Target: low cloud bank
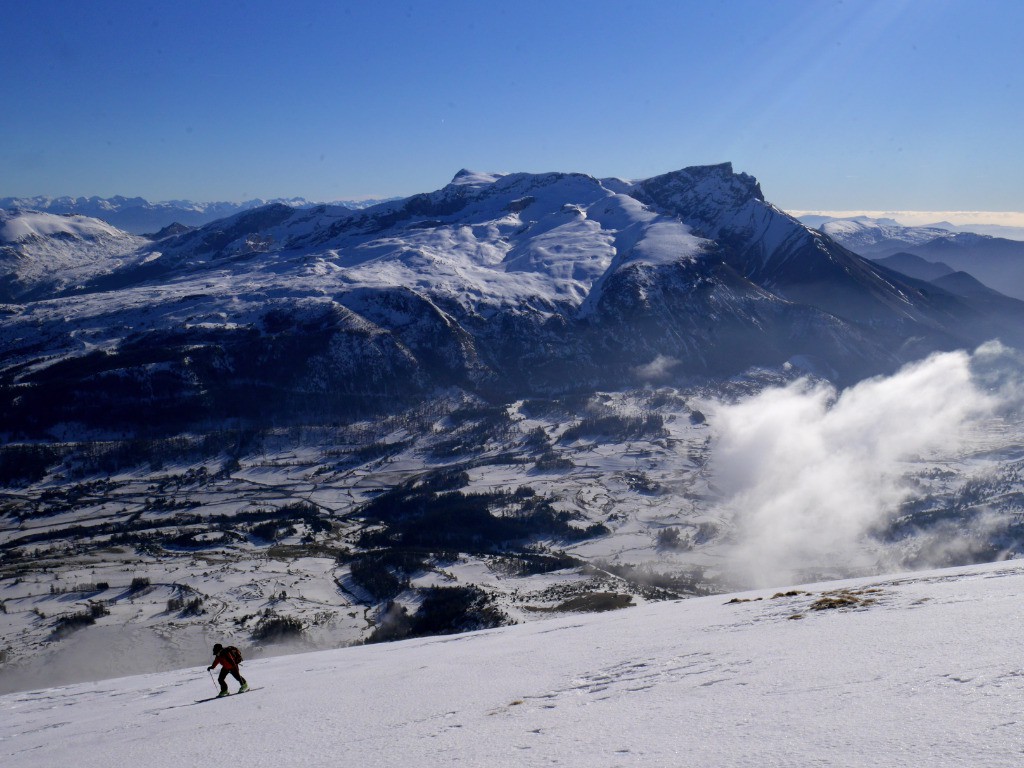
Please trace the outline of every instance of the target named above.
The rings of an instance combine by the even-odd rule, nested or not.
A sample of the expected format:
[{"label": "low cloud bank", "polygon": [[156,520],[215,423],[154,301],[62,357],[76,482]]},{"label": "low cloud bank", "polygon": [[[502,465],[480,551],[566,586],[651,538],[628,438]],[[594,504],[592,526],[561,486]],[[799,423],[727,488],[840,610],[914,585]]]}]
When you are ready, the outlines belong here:
[{"label": "low cloud bank", "polygon": [[925,226],[945,221],[958,226],[989,225],[1016,227],[1024,227],[1024,212],[1006,211],[895,211],[864,210],[831,211],[791,210],[790,214],[797,217],[814,215],[841,218],[865,217],[877,219],[882,218],[892,219],[905,226]]},{"label": "low cloud bank", "polygon": [[[734,404],[706,403],[716,442],[712,462],[715,483],[722,493],[722,512],[734,524],[734,542],[731,549],[732,577],[744,585],[761,586],[789,584],[812,572],[853,572],[900,565],[872,534],[885,529],[903,504],[922,492],[907,478],[908,462],[953,460],[965,454],[990,420],[1015,415],[1021,403],[1021,364],[1014,354],[997,343],[989,343],[973,352],[938,353],[889,377],[869,379],[841,392],[826,383],[801,380],[785,387],[768,390]],[[947,546],[954,551],[958,543],[951,540]],[[936,551],[947,548],[931,542]]]}]

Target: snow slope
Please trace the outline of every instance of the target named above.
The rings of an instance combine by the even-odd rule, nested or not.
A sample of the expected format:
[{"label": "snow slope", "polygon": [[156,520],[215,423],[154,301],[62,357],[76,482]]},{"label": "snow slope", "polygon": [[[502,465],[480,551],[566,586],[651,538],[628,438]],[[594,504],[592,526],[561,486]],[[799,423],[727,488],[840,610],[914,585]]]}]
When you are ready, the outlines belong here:
[{"label": "snow slope", "polygon": [[783,595],[766,592],[653,604],[607,614],[575,616],[470,634],[247,661],[243,670],[255,690],[241,698],[195,703],[215,692],[199,658],[192,669],[0,696],[0,755],[7,768],[131,765],[176,768],[229,760],[249,766],[581,766],[1004,766],[1017,764],[1021,754],[1019,702],[1024,685],[1016,639],[1018,608],[1024,588],[1024,565],[1012,562],[806,587]]},{"label": "snow slope", "polygon": [[81,216],[71,216],[67,217],[35,212],[24,212],[14,215],[4,213],[0,219],[0,242],[11,243],[19,243],[38,238],[60,236],[82,240],[96,239],[102,236],[117,237],[123,234],[119,230],[100,221]]},{"label": "snow slope", "polygon": [[128,262],[129,257],[149,242],[143,238],[128,234],[100,220],[76,215],[63,216],[29,211],[11,212],[0,210],[0,301],[23,300],[40,293],[53,293],[112,271]]}]

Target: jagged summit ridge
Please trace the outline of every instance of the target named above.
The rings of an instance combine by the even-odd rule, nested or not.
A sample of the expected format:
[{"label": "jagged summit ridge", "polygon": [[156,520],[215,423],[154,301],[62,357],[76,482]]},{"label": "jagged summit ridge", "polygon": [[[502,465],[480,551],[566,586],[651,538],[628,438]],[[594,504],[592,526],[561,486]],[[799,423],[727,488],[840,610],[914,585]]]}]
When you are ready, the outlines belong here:
[{"label": "jagged summit ridge", "polygon": [[756,179],[725,164],[688,168],[634,183],[578,173],[489,174],[463,170],[441,189],[356,210],[326,205],[299,209],[281,203],[258,207],[155,242],[138,243],[69,284],[18,285],[8,298],[60,298],[60,310],[45,304],[11,314],[0,325],[0,379],[12,423],[35,423],[39,417],[92,421],[109,418],[105,390],[113,381],[154,412],[153,391],[168,413],[222,414],[242,416],[268,407],[245,390],[266,387],[285,394],[274,408],[363,409],[421,396],[442,385],[501,397],[587,388],[616,388],[644,383],[641,372],[654,360],[670,359],[679,380],[736,374],[753,366],[779,366],[793,358],[816,360],[845,381],[892,369],[910,355],[983,341],[992,330],[956,297],[918,286],[857,256],[766,202]]}]

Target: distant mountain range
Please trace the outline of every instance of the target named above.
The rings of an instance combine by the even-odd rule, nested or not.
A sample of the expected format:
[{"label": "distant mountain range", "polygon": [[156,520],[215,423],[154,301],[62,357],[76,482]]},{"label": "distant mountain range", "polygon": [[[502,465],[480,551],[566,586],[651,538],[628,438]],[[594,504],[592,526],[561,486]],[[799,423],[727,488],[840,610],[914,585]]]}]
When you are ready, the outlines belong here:
[{"label": "distant mountain range", "polygon": [[887,227],[933,230],[949,233],[972,233],[1013,240],[1024,241],[1024,227],[1011,225],[977,223],[957,225],[947,221],[937,221],[922,225],[912,225],[900,224],[896,219],[889,217],[873,217],[862,215],[844,217],[832,215],[798,213],[797,216],[801,222],[814,228],[820,228],[823,224],[831,222],[859,222],[870,226],[874,224]]},{"label": "distant mountain range", "polygon": [[[909,254],[929,262],[942,262],[946,269],[966,272],[986,285],[1014,298],[1024,299],[1024,241],[968,232],[953,232],[943,226],[907,227],[889,219],[873,219],[862,217],[851,219],[828,219],[824,217],[804,217],[804,221],[856,253],[892,266],[889,258],[898,255]],[[920,275],[919,264],[917,269],[905,274]]]},{"label": "distant mountain range", "polygon": [[[28,198],[0,197],[0,208],[18,211],[35,211],[61,215],[80,215],[99,219],[127,232],[135,234],[154,233],[174,223],[195,227],[247,210],[273,203],[285,204],[297,208],[308,208],[317,204],[301,198],[284,198],[272,200],[253,199],[241,202],[195,202],[187,200],[152,202],[140,197],[54,197],[37,196]],[[332,205],[357,209],[376,204],[381,200],[364,200],[360,201],[336,201]]]},{"label": "distant mountain range", "polygon": [[343,206],[267,204],[150,243],[98,222],[27,214],[5,216],[1,283],[8,306],[0,330],[0,414],[4,423],[34,432],[68,420],[97,427],[170,424],[215,418],[277,419],[301,412],[363,412],[419,399],[440,387],[454,387],[493,399],[640,385],[652,379],[680,382],[733,375],[758,366],[777,368],[793,360],[837,381],[850,381],[894,368],[929,351],[972,346],[995,336],[1014,344],[1024,342],[1024,303],[995,306],[892,271],[855,255],[834,238],[810,229],[764,200],[756,179],[724,165],[688,168],[637,182],[561,173],[496,175],[461,171],[442,190],[355,210]]}]

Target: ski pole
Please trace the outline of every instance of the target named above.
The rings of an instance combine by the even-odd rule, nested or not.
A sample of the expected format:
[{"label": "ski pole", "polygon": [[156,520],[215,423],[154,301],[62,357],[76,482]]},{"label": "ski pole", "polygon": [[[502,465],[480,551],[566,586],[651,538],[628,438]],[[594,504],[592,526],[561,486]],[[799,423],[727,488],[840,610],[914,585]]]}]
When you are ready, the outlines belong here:
[{"label": "ski pole", "polygon": [[213,672],[208,669],[208,673],[211,680],[211,683],[214,685],[215,689],[219,690],[219,687],[214,679]]}]

